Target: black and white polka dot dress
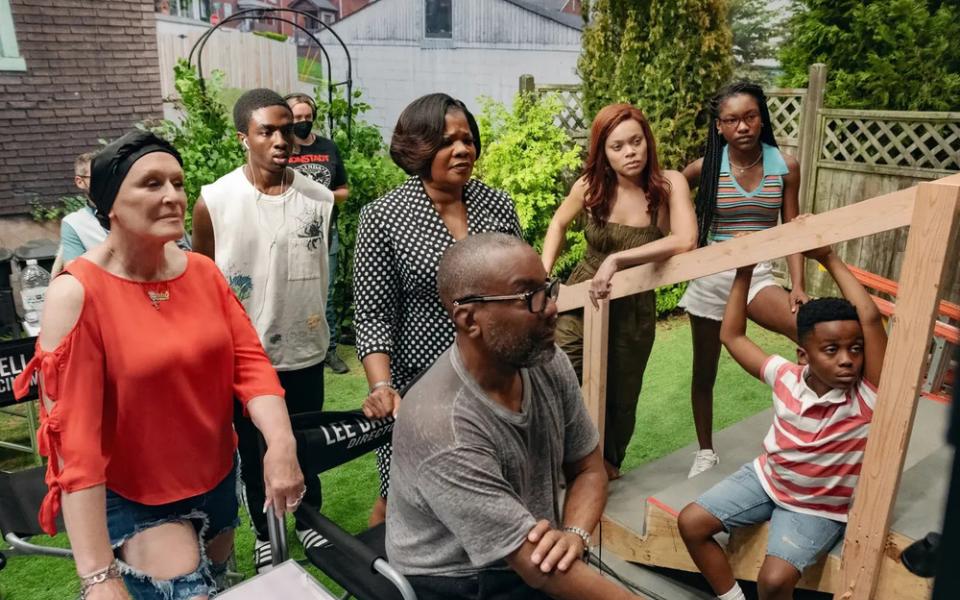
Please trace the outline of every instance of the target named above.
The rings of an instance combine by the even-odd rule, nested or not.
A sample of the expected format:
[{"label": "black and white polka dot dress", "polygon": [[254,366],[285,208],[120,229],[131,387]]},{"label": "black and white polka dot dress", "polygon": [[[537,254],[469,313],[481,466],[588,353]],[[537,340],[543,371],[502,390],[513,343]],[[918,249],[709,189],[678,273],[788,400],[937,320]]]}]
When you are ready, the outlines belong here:
[{"label": "black and white polka dot dress", "polygon": [[[412,176],[405,183],[362,209],[359,222],[354,271],[355,323],[358,355],[361,359],[370,353],[385,353],[391,357],[391,374],[394,386],[401,390],[422,371],[431,365],[453,342],[455,330],[439,299],[436,282],[437,269],[443,253],[455,241],[435,209],[420,179]],[[520,236],[520,227],[512,200],[505,192],[492,189],[473,178],[464,187],[463,198],[466,207],[468,235],[485,232],[502,232]],[[386,445],[377,454],[381,496],[387,497],[391,446]]]}]

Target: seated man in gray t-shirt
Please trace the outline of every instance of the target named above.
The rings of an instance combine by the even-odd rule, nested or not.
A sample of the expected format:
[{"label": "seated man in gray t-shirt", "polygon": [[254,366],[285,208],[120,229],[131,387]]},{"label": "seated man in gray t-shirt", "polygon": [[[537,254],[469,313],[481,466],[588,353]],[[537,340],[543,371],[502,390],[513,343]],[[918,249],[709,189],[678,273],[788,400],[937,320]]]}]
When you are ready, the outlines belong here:
[{"label": "seated man in gray t-shirt", "polygon": [[[422,600],[556,598],[617,600],[636,597],[593,571],[580,561],[605,505],[607,480],[598,443],[599,437],[584,408],[576,376],[566,356],[554,346],[557,282],[548,281],[538,256],[523,240],[506,234],[488,233],[469,236],[453,245],[444,255],[438,271],[438,291],[457,328],[456,341],[403,397],[394,432],[390,498],[386,526],[386,546],[390,563],[408,577]],[[561,508],[561,487],[566,489]]]}]

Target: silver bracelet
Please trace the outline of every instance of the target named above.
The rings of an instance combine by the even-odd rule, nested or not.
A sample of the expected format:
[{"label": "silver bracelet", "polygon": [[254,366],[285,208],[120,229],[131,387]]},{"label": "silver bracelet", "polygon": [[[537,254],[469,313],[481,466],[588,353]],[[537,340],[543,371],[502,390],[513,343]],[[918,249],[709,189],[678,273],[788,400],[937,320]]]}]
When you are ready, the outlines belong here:
[{"label": "silver bracelet", "polygon": [[580,537],[584,544],[583,555],[585,559],[590,550],[592,539],[590,534],[585,530],[576,526],[567,526],[562,528],[562,531],[572,533]]},{"label": "silver bracelet", "polygon": [[383,380],[375,382],[369,389],[368,393],[372,394],[376,390],[381,388],[388,387],[396,391],[393,386],[392,381],[388,379],[389,380]]},{"label": "silver bracelet", "polygon": [[86,575],[80,575],[81,583],[80,600],[85,600],[90,589],[94,586],[105,582],[111,579],[121,579],[121,575],[119,570],[119,566],[115,558],[109,565]]}]

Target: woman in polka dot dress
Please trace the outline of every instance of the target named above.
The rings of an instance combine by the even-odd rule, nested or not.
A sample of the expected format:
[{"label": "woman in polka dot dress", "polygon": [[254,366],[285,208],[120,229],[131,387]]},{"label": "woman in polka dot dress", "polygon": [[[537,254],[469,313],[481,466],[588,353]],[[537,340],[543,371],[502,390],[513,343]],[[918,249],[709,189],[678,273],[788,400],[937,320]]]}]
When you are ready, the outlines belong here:
[{"label": "woman in polka dot dress", "polygon": [[[364,415],[374,419],[396,414],[400,399],[399,393],[453,343],[455,330],[441,303],[436,288],[436,273],[441,256],[450,245],[468,235],[484,232],[502,232],[520,236],[521,232],[512,200],[505,192],[494,190],[471,177],[473,166],[481,151],[477,122],[462,102],[442,93],[426,95],[412,102],[400,115],[391,142],[390,152],[393,160],[411,176],[404,184],[368,205],[361,211],[356,249],[354,279],[356,310],[357,351],[364,367],[370,391],[363,407]],[[370,518],[371,526],[384,521],[389,480],[390,446],[378,450],[380,496]]]}]

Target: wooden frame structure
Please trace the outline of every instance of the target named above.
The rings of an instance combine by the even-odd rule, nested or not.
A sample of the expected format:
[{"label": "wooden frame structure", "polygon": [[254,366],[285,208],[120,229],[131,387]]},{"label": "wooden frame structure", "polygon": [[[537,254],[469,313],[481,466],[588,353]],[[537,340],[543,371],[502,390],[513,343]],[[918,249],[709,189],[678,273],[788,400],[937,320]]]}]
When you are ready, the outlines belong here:
[{"label": "wooden frame structure", "polygon": [[[839,568],[808,574],[809,586],[833,592],[835,600],[873,600],[885,595],[877,592],[883,571],[884,588],[905,578],[894,578],[887,573],[894,567],[906,574],[899,562],[900,540],[891,540],[889,528],[919,395],[940,295],[949,268],[956,268],[957,237],[960,232],[960,174],[956,174],[725,242],[679,255],[661,263],[643,265],[622,271],[614,277],[610,300],[748,265],[906,226],[910,227],[899,286],[910,292],[900,297],[892,317],[892,329],[879,386],[877,403],[860,479],[848,523]],[[588,299],[589,281],[561,289],[558,305],[560,312],[584,308],[583,394],[588,411],[603,437],[604,427],[609,301],[602,302],[599,309],[593,309]],[[667,536],[676,531],[675,518],[654,506],[648,513],[646,536],[634,535],[606,519],[600,533],[601,543],[608,543],[634,561],[659,553],[664,555],[658,564],[696,571],[678,538],[657,540],[658,531]],[[730,546],[736,576],[755,579],[765,544],[749,543]],[[928,585],[917,578],[914,593],[902,587],[893,590],[893,598],[921,598]],[[645,547],[634,555],[631,545]],[[658,518],[664,521],[662,529],[655,525]],[[736,559],[747,557],[752,566]]]}]

